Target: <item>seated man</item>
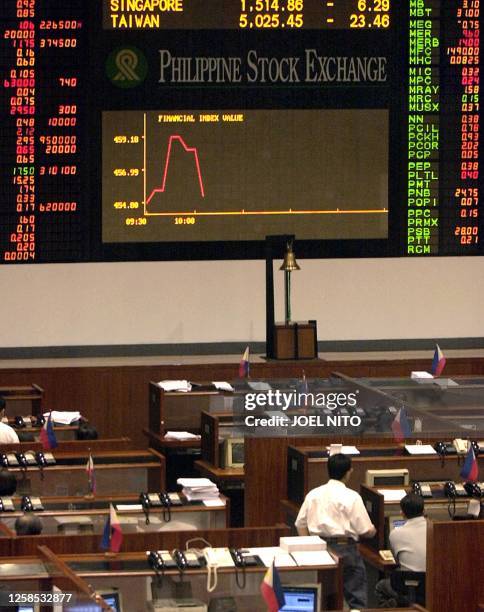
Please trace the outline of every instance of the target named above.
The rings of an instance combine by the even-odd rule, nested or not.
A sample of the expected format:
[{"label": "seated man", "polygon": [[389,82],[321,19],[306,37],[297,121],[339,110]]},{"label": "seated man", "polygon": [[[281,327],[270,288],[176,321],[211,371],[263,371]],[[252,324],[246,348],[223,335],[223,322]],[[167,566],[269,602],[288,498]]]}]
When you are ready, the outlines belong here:
[{"label": "seated man", "polygon": [[0,444],[12,444],[19,443],[19,439],[17,434],[13,428],[7,424],[2,422],[2,420],[5,416],[6,403],[3,397],[0,397]]},{"label": "seated man", "polygon": [[329,478],[328,483],[315,489],[308,493],[300,510],[295,524],[299,535],[318,535],[327,541],[329,547],[341,558],[343,566],[343,585],[345,598],[350,607],[356,610],[367,606],[367,583],[366,570],[357,548],[358,538],[372,538],[376,531],[369,517],[361,496],[355,491],[346,487],[352,471],[350,457],[342,454],[336,454],[329,457],[327,466]]},{"label": "seated man", "polygon": [[14,495],[16,491],[17,487],[17,479],[14,473],[10,472],[6,469],[2,468],[0,471],[0,497],[9,497]]},{"label": "seated man", "polygon": [[39,517],[33,514],[29,513],[17,518],[15,522],[15,527],[16,535],[20,536],[23,535],[37,535],[41,534],[43,527],[42,523]]},{"label": "seated man", "polygon": [[[400,506],[406,522],[403,526],[395,528],[390,532],[389,539],[390,547],[401,571],[426,572],[426,544],[427,522],[424,516],[424,499],[420,495],[409,493],[401,499]],[[380,607],[397,607],[397,593],[391,588],[390,579],[383,579],[378,582],[375,589]]]}]

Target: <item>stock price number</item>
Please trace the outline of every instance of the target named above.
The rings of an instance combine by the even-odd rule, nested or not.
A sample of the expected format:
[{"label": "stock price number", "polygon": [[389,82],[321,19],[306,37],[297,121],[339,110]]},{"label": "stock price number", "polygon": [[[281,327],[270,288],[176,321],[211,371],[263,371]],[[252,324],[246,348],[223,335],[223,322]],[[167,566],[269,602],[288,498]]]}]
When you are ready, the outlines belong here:
[{"label": "stock price number", "polygon": [[259,29],[299,28],[303,27],[303,18],[304,0],[241,0],[241,13],[239,19],[239,27],[242,29],[248,29],[252,28]]},{"label": "stock price number", "polygon": [[350,15],[350,28],[388,28],[390,25],[390,0],[357,0],[356,12]]}]

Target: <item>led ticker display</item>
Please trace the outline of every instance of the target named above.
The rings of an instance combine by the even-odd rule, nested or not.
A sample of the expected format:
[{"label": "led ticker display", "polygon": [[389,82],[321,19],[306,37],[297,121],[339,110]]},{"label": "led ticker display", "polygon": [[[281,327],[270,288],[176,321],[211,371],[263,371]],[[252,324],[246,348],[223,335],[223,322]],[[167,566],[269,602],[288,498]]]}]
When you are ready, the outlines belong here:
[{"label": "led ticker display", "polygon": [[103,26],[107,29],[177,29],[186,30],[209,29],[238,29],[242,30],[273,29],[377,29],[390,27],[390,0],[351,0],[344,2],[337,0],[104,0]]},{"label": "led ticker display", "polygon": [[300,257],[353,257],[483,255],[480,94],[482,18],[479,0],[133,0],[3,0],[0,18],[0,110],[2,137],[0,144],[0,260],[1,264],[91,261],[211,258],[263,258],[265,235],[295,234]]},{"label": "led ticker display", "polygon": [[83,0],[64,6],[62,2],[44,2],[40,0],[18,0],[3,3],[0,19],[2,38],[0,54],[1,70],[0,104],[2,112],[2,132],[0,178],[2,185],[2,203],[0,211],[0,257],[2,262],[21,262],[34,263],[40,260],[82,259],[83,254],[82,245],[86,239],[81,232],[81,210],[82,174],[81,169],[83,116],[85,111],[82,93],[81,58],[87,50],[84,44],[83,30],[86,26]]}]

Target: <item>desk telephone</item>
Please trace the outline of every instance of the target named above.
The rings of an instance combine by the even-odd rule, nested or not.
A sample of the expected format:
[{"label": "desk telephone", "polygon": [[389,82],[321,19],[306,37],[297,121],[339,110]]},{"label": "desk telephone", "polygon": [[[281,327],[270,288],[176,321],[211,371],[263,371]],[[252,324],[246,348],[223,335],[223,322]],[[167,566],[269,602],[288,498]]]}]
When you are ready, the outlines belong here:
[{"label": "desk telephone", "polygon": [[146,493],[142,492],[140,495],[140,502],[143,508],[162,507],[169,508],[167,507],[173,506],[182,505],[182,501],[177,493],[168,493],[164,492],[154,493]]},{"label": "desk telephone", "polygon": [[9,497],[0,497],[0,512],[14,512],[15,508],[12,499]]},{"label": "desk telephone", "polygon": [[23,496],[21,502],[21,507],[22,511],[26,512],[39,511],[43,511],[44,507],[39,497]]},{"label": "desk telephone", "polygon": [[412,490],[415,494],[420,496],[424,498],[430,498],[433,496],[431,488],[429,484],[419,483],[421,482],[414,482],[412,486]]},{"label": "desk telephone", "polygon": [[56,461],[53,454],[50,452],[47,452],[39,451],[35,453],[36,462],[39,467],[44,467],[50,465],[55,465]]},{"label": "desk telephone", "polygon": [[173,569],[177,567],[176,563],[168,551],[148,551],[147,553],[148,563],[156,572],[163,571],[166,569]]},{"label": "desk telephone", "polygon": [[[442,456],[445,455],[465,455],[468,450],[468,445],[469,441],[465,439],[457,438],[450,442],[437,442],[434,447],[437,453]],[[475,441],[470,441],[476,455],[477,456],[480,450],[479,443]]]},{"label": "desk telephone", "polygon": [[457,484],[451,481],[449,481],[444,484],[444,492],[447,497],[454,499],[457,497],[465,497],[468,495],[466,490],[462,484]]},{"label": "desk telephone", "polygon": [[3,467],[10,467],[19,466],[19,463],[17,457],[14,453],[2,453],[0,456],[0,461]]},{"label": "desk telephone", "polygon": [[483,492],[479,484],[471,482],[468,482],[464,483],[464,488],[469,496],[473,497],[480,498],[483,496]]}]

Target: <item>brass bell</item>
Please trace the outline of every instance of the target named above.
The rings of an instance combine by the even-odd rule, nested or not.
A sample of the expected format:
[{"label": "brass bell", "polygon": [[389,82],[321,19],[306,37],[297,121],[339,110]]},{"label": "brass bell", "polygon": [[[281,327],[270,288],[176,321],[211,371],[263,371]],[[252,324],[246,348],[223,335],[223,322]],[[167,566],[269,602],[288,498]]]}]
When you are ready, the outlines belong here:
[{"label": "brass bell", "polygon": [[296,260],[295,255],[292,249],[292,243],[287,243],[287,249],[285,253],[283,262],[279,270],[287,272],[295,271],[300,270],[300,266],[298,264]]}]

